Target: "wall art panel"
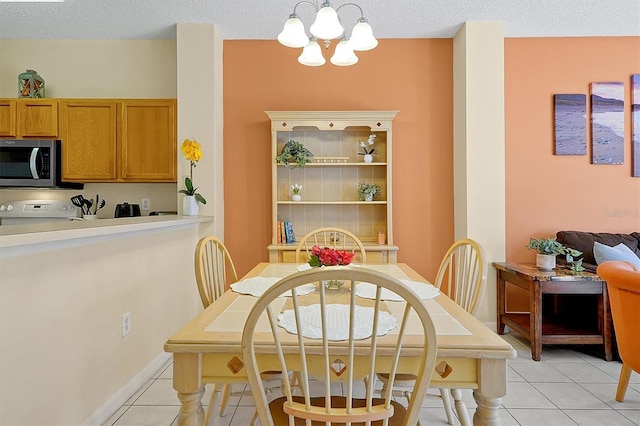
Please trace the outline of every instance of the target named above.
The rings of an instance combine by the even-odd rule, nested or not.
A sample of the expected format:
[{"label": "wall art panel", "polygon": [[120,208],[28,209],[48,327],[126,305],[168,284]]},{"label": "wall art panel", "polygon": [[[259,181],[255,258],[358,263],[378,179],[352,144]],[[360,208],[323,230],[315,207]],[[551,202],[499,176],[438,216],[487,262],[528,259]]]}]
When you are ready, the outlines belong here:
[{"label": "wall art panel", "polygon": [[587,124],[586,113],[586,94],[554,94],[554,121],[555,155],[586,155],[586,128]]},{"label": "wall art panel", "polygon": [[623,164],[624,160],[624,82],[602,82],[600,83],[591,83],[591,115],[592,137],[592,164]]},{"label": "wall art panel", "polygon": [[632,175],[635,177],[640,177],[640,74],[631,75],[632,89],[632,106],[631,110],[632,118],[632,156],[633,160]]}]

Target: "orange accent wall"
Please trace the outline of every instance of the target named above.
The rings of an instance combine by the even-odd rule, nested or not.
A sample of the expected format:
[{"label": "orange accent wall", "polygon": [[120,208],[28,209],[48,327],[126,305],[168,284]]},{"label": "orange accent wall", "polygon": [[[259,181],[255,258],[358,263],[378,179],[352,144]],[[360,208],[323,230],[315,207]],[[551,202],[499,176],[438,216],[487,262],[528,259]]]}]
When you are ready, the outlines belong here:
[{"label": "orange accent wall", "polygon": [[[560,230],[624,233],[640,230],[640,178],[631,177],[632,168],[631,107],[631,75],[640,73],[640,37],[590,37],[586,38],[533,38],[505,39],[506,205],[506,245],[507,261],[535,261],[534,252],[524,248],[530,237],[553,236]],[[554,156],[553,93],[583,93],[589,95],[591,82],[609,82],[613,81],[625,82],[625,134],[624,165],[591,165],[590,121],[588,127],[586,156]],[[528,311],[528,305],[523,298],[514,293],[511,309]],[[588,98],[587,113],[591,112]]]},{"label": "orange accent wall", "polygon": [[[270,240],[270,125],[264,110],[400,110],[394,124],[394,232],[400,261],[409,263],[428,279],[434,279],[441,258],[453,240],[452,129],[452,39],[383,39],[374,51],[359,53],[360,63],[343,69],[329,64],[316,68],[304,67],[296,62],[300,50],[284,48],[275,41],[228,40],[224,42],[224,85],[225,241],[234,257],[240,274],[246,273],[253,264],[268,259],[266,248]],[[506,229],[506,261],[534,261],[534,253],[524,248],[530,237],[550,236],[563,229],[586,230],[600,232],[628,232],[640,230],[640,178],[631,177],[630,75],[640,72],[640,37],[586,37],[582,38],[527,38],[505,39]],[[589,82],[620,81],[625,82],[625,165],[590,165],[590,147],[586,156],[553,156],[553,93],[589,93]]]},{"label": "orange accent wall", "polygon": [[398,261],[408,263],[424,276],[433,281],[442,257],[453,240],[453,166],[452,147],[453,41],[449,39],[384,39],[374,51],[359,53],[359,64],[349,67],[337,67],[329,63],[317,68],[300,65],[297,60],[301,50],[283,47],[276,41],[228,40],[224,42],[224,139],[225,241],[241,276],[258,262],[268,260],[267,248],[271,239],[271,193],[270,122],[264,111],[271,110],[399,110],[393,130],[394,243],[399,246]]}]

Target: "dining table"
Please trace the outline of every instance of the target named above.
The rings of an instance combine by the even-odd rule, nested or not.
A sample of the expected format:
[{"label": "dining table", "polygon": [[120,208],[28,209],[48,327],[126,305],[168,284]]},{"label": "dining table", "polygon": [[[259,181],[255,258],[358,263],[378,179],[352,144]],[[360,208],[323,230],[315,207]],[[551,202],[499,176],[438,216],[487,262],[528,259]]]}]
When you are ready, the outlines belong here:
[{"label": "dining table", "polygon": [[[250,290],[240,292],[230,289],[168,339],[164,346],[165,351],[173,354],[173,386],[181,403],[177,421],[180,426],[202,425],[205,417],[201,401],[205,383],[247,383],[243,360],[241,342],[244,325],[249,312],[261,294],[250,287],[244,286]],[[498,410],[507,390],[507,360],[516,357],[516,352],[511,345],[444,294],[440,293],[423,301],[433,321],[437,336],[437,367],[431,378],[430,388],[445,388],[472,389],[477,406],[473,418],[473,425],[500,425]],[[302,264],[290,263],[259,263],[232,288],[240,289],[243,284],[251,284],[257,277],[272,278],[271,282],[297,272]],[[350,267],[364,267],[415,283],[430,283],[406,263],[355,265]],[[406,369],[415,364],[415,352],[421,348],[404,344],[400,359],[400,364],[406,363]],[[397,302],[386,302],[386,308],[392,313],[401,312]],[[411,341],[410,333],[416,333],[415,341],[421,343],[422,331],[416,326],[406,337]],[[283,328],[280,332],[286,339],[288,332]]]}]

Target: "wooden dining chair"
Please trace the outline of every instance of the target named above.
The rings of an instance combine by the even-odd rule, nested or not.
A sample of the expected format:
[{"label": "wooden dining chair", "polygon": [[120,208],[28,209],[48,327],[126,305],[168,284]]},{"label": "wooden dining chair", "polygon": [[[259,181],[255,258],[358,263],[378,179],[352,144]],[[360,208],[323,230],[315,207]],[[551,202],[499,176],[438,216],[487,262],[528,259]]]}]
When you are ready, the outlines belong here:
[{"label": "wooden dining chair", "polygon": [[[202,304],[205,309],[221,296],[226,290],[227,286],[234,282],[238,281],[237,273],[231,257],[227,249],[221,240],[212,236],[204,236],[197,242],[194,259],[196,279],[198,290]],[[231,393],[231,384],[214,384],[214,389],[208,407],[205,419],[205,424],[209,424],[210,418],[220,399],[220,416],[224,416]]]},{"label": "wooden dining chair", "polygon": [[296,262],[307,262],[311,255],[311,251],[314,245],[336,249],[349,251],[355,253],[354,262],[362,263],[366,263],[366,251],[362,242],[355,234],[345,229],[334,227],[324,227],[311,231],[301,238],[296,247]]},{"label": "wooden dining chair", "polygon": [[218,238],[211,236],[205,236],[199,240],[196,246],[194,262],[197,285],[203,308],[206,308],[221,296],[226,290],[230,284],[238,281],[237,273],[231,257],[225,245]]},{"label": "wooden dining chair", "polygon": [[[368,269],[336,266],[320,268],[299,272],[283,278],[260,297],[249,314],[242,335],[243,358],[261,425],[285,425],[324,424],[340,425],[345,423],[383,425],[387,418],[390,425],[417,425],[421,405],[435,366],[437,338],[431,318],[419,297],[400,281],[388,275]],[[377,372],[385,372],[392,377],[404,371],[398,360],[403,350],[411,352],[402,354],[419,359],[417,376],[407,408],[392,399],[391,394],[384,398],[373,398],[373,380],[368,380]],[[355,291],[343,292],[344,304],[337,307],[327,302],[337,296],[320,284],[316,293],[298,297],[295,289],[307,283],[316,283],[326,280],[350,280],[352,291],[358,281],[376,284],[376,300],[367,300],[366,308],[356,304],[363,299],[356,298]],[[283,372],[290,370],[300,371],[301,381],[300,394],[294,396],[290,386],[285,383],[284,396],[269,402],[258,371],[277,366]],[[384,288],[390,289],[407,302],[402,314],[395,317],[394,328],[383,337],[376,334],[383,324],[389,325],[390,314],[384,309],[381,294]],[[310,310],[316,312],[313,330],[316,334],[310,339],[298,334],[294,337],[280,327],[284,321],[288,331],[306,330],[312,317],[304,315]],[[292,291],[291,302],[286,305],[292,309],[281,314],[272,304],[281,294]],[[328,314],[339,308],[346,308],[342,321]],[[408,336],[405,331],[417,325],[423,336]],[[330,334],[340,330],[340,340],[329,340]],[[363,310],[367,310],[366,321],[356,324],[357,320],[365,316]],[[412,342],[413,350],[406,348],[407,343]]]},{"label": "wooden dining chair", "polygon": [[[211,236],[205,236],[199,240],[196,246],[194,260],[197,285],[202,304],[205,309],[222,295],[228,288],[230,284],[238,281],[237,273],[231,257],[226,247],[218,238]],[[205,419],[205,424],[209,424],[212,414],[217,407],[220,399],[219,412],[220,417],[225,415],[230,396],[243,396],[251,394],[245,391],[231,392],[231,384],[214,384],[214,389],[208,407]],[[282,376],[279,371],[275,372],[270,371],[262,373],[262,379],[266,381],[273,381],[282,382]],[[256,418],[251,421],[252,425]]]},{"label": "wooden dining chair", "polygon": [[623,403],[630,379],[632,370],[640,374],[640,329],[638,325],[640,321],[640,272],[631,263],[622,261],[605,261],[597,267],[597,273],[606,281],[619,354],[622,364],[615,400]]},{"label": "wooden dining chair", "polygon": [[[438,271],[434,286],[450,297],[454,301],[470,313],[475,316],[479,307],[479,303],[483,296],[486,283],[485,258],[484,251],[481,245],[472,239],[463,239],[455,242],[448,250],[444,256]],[[439,395],[428,394],[442,399],[448,424],[454,424],[454,416],[451,400],[452,398],[458,418],[462,426],[471,425],[466,406],[462,398],[462,391],[458,389],[439,388]],[[388,376],[379,374],[377,377],[384,383],[381,394],[385,395],[390,388],[395,396],[404,396],[408,394],[407,388],[412,387],[415,378],[410,375],[400,375],[395,378],[395,387],[389,386]]]}]

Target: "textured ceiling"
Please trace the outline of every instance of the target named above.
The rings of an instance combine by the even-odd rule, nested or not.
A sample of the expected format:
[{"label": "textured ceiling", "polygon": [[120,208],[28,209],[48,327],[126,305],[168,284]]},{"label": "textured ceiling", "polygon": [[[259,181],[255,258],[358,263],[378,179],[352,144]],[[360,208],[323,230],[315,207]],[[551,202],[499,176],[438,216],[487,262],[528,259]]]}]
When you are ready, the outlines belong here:
[{"label": "textured ceiling", "polygon": [[[298,0],[66,0],[64,3],[0,3],[0,39],[26,38],[77,39],[175,39],[175,23],[214,23],[223,39],[275,39]],[[355,0],[363,9],[378,38],[451,38],[465,21],[504,21],[504,37],[603,36],[640,36],[640,0]],[[359,16],[355,7],[347,6],[340,13],[346,27],[350,28]],[[313,15],[313,8],[303,4],[298,7],[298,13],[308,29]],[[349,1],[333,0],[334,8]]]}]

